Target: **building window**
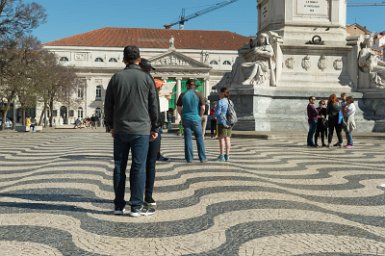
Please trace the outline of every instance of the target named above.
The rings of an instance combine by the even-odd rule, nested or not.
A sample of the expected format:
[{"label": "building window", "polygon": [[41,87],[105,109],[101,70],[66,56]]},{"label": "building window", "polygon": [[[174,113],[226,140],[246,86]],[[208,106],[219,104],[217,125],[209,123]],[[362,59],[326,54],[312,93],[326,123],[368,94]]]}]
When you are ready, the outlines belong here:
[{"label": "building window", "polygon": [[210,65],[218,65],[218,62],[214,60],[212,60],[211,62],[210,60]]},{"label": "building window", "polygon": [[59,61],[62,62],[67,62],[70,60],[66,57],[61,57]]},{"label": "building window", "polygon": [[103,86],[99,85],[97,86],[96,87],[96,100],[101,100],[102,94],[101,96],[102,92],[102,87]]},{"label": "building window", "polygon": [[84,108],[80,107],[78,109],[78,118],[81,118],[82,120],[83,116],[83,109]]},{"label": "building window", "polygon": [[116,58],[111,58],[110,57],[109,62],[114,62],[114,63],[118,62]]},{"label": "building window", "polygon": [[95,62],[104,62],[102,58],[98,57],[95,59]]},{"label": "building window", "polygon": [[227,60],[223,62],[223,65],[231,65],[231,62]]},{"label": "building window", "polygon": [[78,99],[84,99],[84,86],[80,86],[82,85],[78,86],[77,91],[77,95]]}]

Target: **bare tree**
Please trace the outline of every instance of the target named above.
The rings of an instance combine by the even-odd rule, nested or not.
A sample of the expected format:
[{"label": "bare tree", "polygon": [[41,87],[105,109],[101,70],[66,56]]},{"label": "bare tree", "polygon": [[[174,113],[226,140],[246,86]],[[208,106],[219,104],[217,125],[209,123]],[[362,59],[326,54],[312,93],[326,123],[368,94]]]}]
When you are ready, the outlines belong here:
[{"label": "bare tree", "polygon": [[39,74],[35,72],[37,64],[40,60],[40,52],[41,46],[38,40],[31,36],[24,36],[18,39],[18,43],[19,47],[18,56],[17,79],[15,87],[18,101],[22,110],[22,119],[24,123],[26,109],[36,107],[36,102],[39,84],[37,83]]},{"label": "bare tree", "polygon": [[42,123],[44,115],[48,109],[49,125],[52,128],[53,120],[54,102],[66,102],[69,106],[71,103],[71,96],[75,90],[77,81],[75,71],[73,67],[66,67],[59,64],[55,55],[47,51],[44,50],[40,52],[40,60],[37,66],[36,73],[37,89],[38,101],[42,103],[43,109],[39,119],[39,126]]},{"label": "bare tree", "polygon": [[[17,39],[22,38],[41,23],[45,22],[46,18],[45,10],[41,5],[34,3],[25,4],[22,0],[0,0],[0,82],[0,110],[3,120],[6,120],[7,113],[10,109],[10,105],[14,100],[19,91],[20,96],[21,95],[19,86],[22,82],[23,77],[18,76],[23,73],[23,67],[19,65],[21,59],[20,48],[22,48]],[[3,121],[0,129],[4,129],[5,123]]]},{"label": "bare tree", "polygon": [[27,4],[24,3],[23,0],[0,0],[0,40],[9,37],[14,37],[15,35],[29,33],[33,29],[37,27],[46,20],[46,14],[44,8],[40,5],[34,2]]},{"label": "bare tree", "polygon": [[[0,48],[0,100],[1,106],[0,110],[2,118],[2,120],[6,120],[7,113],[10,108],[10,104],[14,101],[17,91],[17,82],[18,78],[17,74],[18,64],[18,50],[15,48]],[[1,126],[1,130],[5,128],[5,122],[2,122]]]}]

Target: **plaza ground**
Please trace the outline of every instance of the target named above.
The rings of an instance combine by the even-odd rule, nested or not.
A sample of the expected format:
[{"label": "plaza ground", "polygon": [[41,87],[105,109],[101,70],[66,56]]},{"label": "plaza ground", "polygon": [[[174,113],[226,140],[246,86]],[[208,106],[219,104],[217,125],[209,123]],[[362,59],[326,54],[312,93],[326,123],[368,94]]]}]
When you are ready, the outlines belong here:
[{"label": "plaza ground", "polygon": [[[353,150],[334,148],[306,148],[304,136],[273,133],[264,134],[236,132],[230,162],[222,163],[214,161],[218,154],[218,142],[206,137],[208,163],[201,164],[197,159],[191,164],[185,164],[183,152],[183,139],[175,134],[165,134],[162,143],[162,153],[171,159],[167,162],[158,162],[155,197],[158,204],[156,214],[149,217],[134,218],[112,215],[113,204],[112,173],[113,169],[111,136],[99,128],[95,130],[85,129],[48,130],[40,133],[19,133],[11,131],[0,132],[0,255],[230,255],[385,255],[385,157],[385,146],[382,134],[357,134]],[[129,198],[128,183],[125,197]]]}]

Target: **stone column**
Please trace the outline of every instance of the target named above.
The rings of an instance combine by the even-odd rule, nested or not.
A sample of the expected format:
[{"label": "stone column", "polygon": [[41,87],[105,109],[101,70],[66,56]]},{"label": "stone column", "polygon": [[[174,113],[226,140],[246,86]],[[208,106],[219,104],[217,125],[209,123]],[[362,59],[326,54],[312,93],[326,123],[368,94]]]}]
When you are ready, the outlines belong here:
[{"label": "stone column", "polygon": [[[167,107],[167,109],[164,113],[164,123],[167,123],[168,121],[167,117],[167,113],[169,109],[169,105]],[[167,82],[169,78],[166,76],[162,76],[161,79],[163,82],[163,83],[167,83]],[[169,100],[168,99],[168,104],[169,104]]]},{"label": "stone column", "polygon": [[[176,101],[177,101],[181,93],[181,89],[182,85],[181,80],[182,82],[182,78],[176,78],[177,82],[176,87],[176,99],[175,97]],[[178,123],[181,119],[181,118],[178,113],[179,112],[175,111],[175,122]]]},{"label": "stone column", "polygon": [[93,87],[88,85],[91,84],[92,80],[91,81],[91,77],[88,77],[85,82],[84,89],[84,103],[83,118],[88,117],[88,89],[91,88]]},{"label": "stone column", "polygon": [[209,78],[205,78],[204,81],[205,90],[204,93],[205,98],[207,99],[211,92],[211,89],[210,82]]}]

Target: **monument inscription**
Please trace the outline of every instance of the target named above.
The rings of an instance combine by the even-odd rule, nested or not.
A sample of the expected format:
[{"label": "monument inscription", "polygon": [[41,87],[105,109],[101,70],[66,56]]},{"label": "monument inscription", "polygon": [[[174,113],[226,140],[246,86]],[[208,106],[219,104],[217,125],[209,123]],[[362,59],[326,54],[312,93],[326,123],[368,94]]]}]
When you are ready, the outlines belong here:
[{"label": "monument inscription", "polygon": [[311,15],[324,16],[328,16],[328,0],[298,0],[297,5],[297,14],[302,15]]}]

